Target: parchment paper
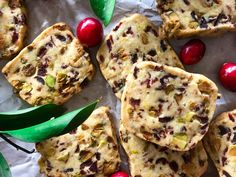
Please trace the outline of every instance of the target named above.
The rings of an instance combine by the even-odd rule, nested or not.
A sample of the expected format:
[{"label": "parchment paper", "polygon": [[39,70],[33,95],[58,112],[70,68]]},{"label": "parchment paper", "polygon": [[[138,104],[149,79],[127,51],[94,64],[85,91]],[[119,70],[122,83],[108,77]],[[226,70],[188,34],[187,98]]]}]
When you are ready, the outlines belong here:
[{"label": "parchment paper", "polygon": [[[61,21],[68,23],[73,29],[75,31],[78,22],[87,17],[95,17],[89,5],[89,0],[26,0],[26,5],[28,9],[29,17],[28,23],[29,25],[29,33],[27,39],[28,44],[44,29],[49,26]],[[235,104],[236,102],[236,93],[229,92],[222,87],[218,80],[218,71],[221,64],[227,61],[236,61],[236,35],[231,33],[218,37],[201,39],[206,43],[207,49],[205,57],[199,64],[185,68],[191,72],[200,73],[205,75],[217,83],[222,94],[222,98],[218,102],[216,115],[224,111],[228,111],[236,108]],[[73,97],[65,106],[70,110],[72,110],[97,98],[103,97],[102,101],[99,105],[109,105],[112,109],[117,123],[119,119],[120,109],[120,103],[116,98],[97,67],[97,72],[95,77],[89,84],[80,94]],[[10,165],[13,177],[41,177],[37,163],[40,154],[35,153],[31,155],[26,154],[16,150],[0,139],[0,151],[3,153]],[[160,24],[160,18],[157,14],[155,0],[117,0],[115,13],[112,22],[105,30],[106,35],[115,25],[120,19],[130,14],[138,12],[147,16],[156,24]],[[28,107],[28,105],[14,95],[11,87],[0,73],[0,111],[16,110],[20,108]],[[218,176],[214,167],[211,163],[204,177],[216,177]],[[177,52],[179,52],[180,48],[188,39],[185,40],[171,41]],[[95,58],[96,48],[90,50],[94,65],[98,66]],[[29,149],[33,149],[35,145],[19,142],[17,140],[17,143]],[[7,61],[0,61],[0,69],[5,65]],[[123,168],[127,169],[127,164],[124,160]]]}]

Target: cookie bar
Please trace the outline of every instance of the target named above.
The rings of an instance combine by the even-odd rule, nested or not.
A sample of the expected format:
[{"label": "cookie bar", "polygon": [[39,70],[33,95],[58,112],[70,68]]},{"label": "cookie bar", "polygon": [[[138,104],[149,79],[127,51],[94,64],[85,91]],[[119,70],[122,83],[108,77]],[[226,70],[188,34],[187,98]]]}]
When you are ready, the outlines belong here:
[{"label": "cookie bar", "polygon": [[152,61],[172,66],[183,67],[177,56],[175,52],[171,47],[166,40],[161,40],[159,37],[158,27],[151,23],[146,17],[139,14],[135,14],[121,20],[119,23],[107,36],[100,48],[97,54],[97,59],[99,63],[101,71],[107,81],[118,98],[122,98],[121,97],[127,76],[130,71],[135,63],[142,61]]},{"label": "cookie bar", "polygon": [[9,59],[12,57],[22,49],[25,36],[26,36],[26,28],[27,30],[26,23],[26,13],[22,0],[0,0],[0,59]]},{"label": "cookie bar", "polygon": [[204,139],[204,145],[206,149],[213,161],[219,172],[219,176],[222,177],[235,177],[236,173],[236,110],[231,111],[223,113],[216,118],[211,125],[209,131]]},{"label": "cookie bar", "polygon": [[125,126],[130,132],[143,139],[168,148],[179,151],[186,151],[192,149],[203,137],[207,131],[215,110],[218,90],[215,84],[203,75],[197,74],[192,74],[178,68],[158,64],[154,62],[139,62],[134,68],[128,76],[127,81],[122,98],[121,114],[121,118]]},{"label": "cookie bar", "polygon": [[180,152],[169,150],[168,148],[159,146],[148,142],[141,139],[137,137],[133,134],[127,131],[121,123],[120,132],[121,142],[125,151],[128,157],[130,172],[133,177],[194,177],[198,177],[202,176],[207,169],[208,164],[207,155],[205,151],[201,142],[195,148],[190,151],[186,152]]},{"label": "cookie bar", "polygon": [[169,38],[176,38],[189,37],[195,35],[204,36],[208,35],[209,36],[213,35],[227,31],[236,31],[235,25],[236,25],[235,21],[236,17],[236,6],[235,1],[225,0],[193,0],[195,1],[187,0],[157,0],[158,6],[157,4],[158,10],[163,20],[162,36]]},{"label": "cookie bar", "polygon": [[44,31],[28,46],[22,50],[18,56],[7,64],[2,71],[19,96],[30,104],[33,105],[39,105],[49,103],[62,104],[75,94],[81,91],[81,86],[88,80],[92,79],[94,72],[94,68],[91,63],[89,55],[77,39],[72,33],[69,27],[63,23],[59,23],[50,27]]},{"label": "cookie bar", "polygon": [[72,132],[58,137],[52,138],[43,142],[37,144],[36,147],[38,151],[42,156],[40,160],[39,159],[40,171],[48,177],[82,177],[86,176],[97,177],[106,177],[115,172],[119,166],[120,160],[117,143],[116,137],[112,126],[110,113],[108,107],[100,107],[94,111],[88,119],[76,130]]}]

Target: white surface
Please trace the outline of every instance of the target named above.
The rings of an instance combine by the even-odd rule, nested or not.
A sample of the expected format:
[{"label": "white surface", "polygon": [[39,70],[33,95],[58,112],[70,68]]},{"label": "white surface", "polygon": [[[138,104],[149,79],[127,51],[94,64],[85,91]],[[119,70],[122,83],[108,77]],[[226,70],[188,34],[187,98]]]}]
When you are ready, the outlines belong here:
[{"label": "white surface", "polygon": [[[86,17],[94,17],[92,10],[90,8],[88,0],[33,0],[26,0],[26,4],[29,12],[29,34],[26,42],[29,43],[45,28],[57,22],[63,21],[69,24],[73,29],[75,31],[77,23]],[[206,43],[207,51],[203,60],[198,64],[190,67],[186,67],[188,71],[204,74],[216,82],[223,96],[218,102],[216,114],[235,108],[236,98],[236,94],[228,91],[222,88],[218,81],[217,74],[221,64],[227,61],[236,61],[235,53],[236,49],[236,38],[235,34],[226,34],[216,38],[205,38],[202,40]],[[100,105],[109,105],[113,110],[117,122],[119,118],[120,103],[117,100],[106,82],[97,67],[96,76],[82,92],[82,93],[73,97],[65,106],[71,110],[96,99],[97,98],[104,97]],[[11,167],[13,177],[40,177],[37,161],[39,157],[39,154],[28,155],[19,151],[17,151],[7,144],[0,140],[0,150],[5,156]],[[160,20],[156,13],[155,2],[154,0],[117,0],[116,9],[112,23],[105,29],[105,34],[107,34],[121,18],[129,14],[137,12],[144,14],[157,24]],[[0,111],[14,110],[28,106],[12,93],[12,89],[0,73]],[[172,41],[174,48],[178,51],[187,40],[180,40],[178,41]],[[205,175],[205,177],[217,177],[213,166],[211,164],[208,171]],[[93,63],[97,66],[95,55],[96,49],[91,49],[91,55],[93,59]],[[20,144],[29,149],[33,149],[34,145],[19,142]],[[0,70],[6,62],[7,61],[0,61]],[[128,166],[124,162],[123,167]]]}]

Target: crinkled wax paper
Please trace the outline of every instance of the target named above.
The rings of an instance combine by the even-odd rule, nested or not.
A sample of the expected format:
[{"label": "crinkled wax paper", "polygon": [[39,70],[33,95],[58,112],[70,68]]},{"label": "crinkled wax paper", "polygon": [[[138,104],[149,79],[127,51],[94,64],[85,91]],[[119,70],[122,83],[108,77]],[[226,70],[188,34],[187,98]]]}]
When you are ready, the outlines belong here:
[{"label": "crinkled wax paper", "polygon": [[[28,44],[45,28],[57,22],[63,21],[69,24],[75,32],[75,30],[78,22],[87,17],[95,17],[90,7],[88,0],[26,0],[25,4],[28,8],[29,18],[28,22],[29,26],[29,33],[26,41]],[[234,110],[236,101],[235,93],[230,92],[224,89],[219,82],[217,77],[219,68],[222,63],[226,61],[236,61],[236,34],[229,33],[222,36],[211,38],[207,38],[201,39],[206,43],[207,49],[204,59],[198,64],[190,67],[186,67],[187,71],[203,74],[216,82],[222,94],[222,98],[218,102],[216,115],[224,111]],[[103,97],[102,101],[99,105],[109,105],[112,109],[118,126],[119,115],[120,111],[120,103],[116,98],[97,67],[96,76],[80,94],[75,96],[65,105],[68,109],[72,110],[82,105],[101,97]],[[5,156],[11,167],[13,177],[41,177],[37,163],[40,156],[36,153],[29,155],[16,150],[0,139],[0,150]],[[105,35],[109,32],[121,18],[137,12],[145,15],[151,19],[154,23],[159,24],[161,20],[156,11],[156,5],[155,0],[117,0],[115,13],[111,23],[105,30]],[[13,94],[12,89],[1,73],[0,75],[0,111],[16,110],[17,109],[27,107],[27,105]],[[204,177],[217,177],[216,170],[211,163],[207,172]],[[188,39],[171,42],[178,53],[180,48]],[[35,144],[29,144],[17,141],[17,143],[28,149],[33,149]],[[93,63],[97,66],[95,56],[97,48],[90,51],[93,59]],[[0,69],[5,65],[7,61],[0,61]],[[123,162],[123,168],[127,168],[127,163]]]}]

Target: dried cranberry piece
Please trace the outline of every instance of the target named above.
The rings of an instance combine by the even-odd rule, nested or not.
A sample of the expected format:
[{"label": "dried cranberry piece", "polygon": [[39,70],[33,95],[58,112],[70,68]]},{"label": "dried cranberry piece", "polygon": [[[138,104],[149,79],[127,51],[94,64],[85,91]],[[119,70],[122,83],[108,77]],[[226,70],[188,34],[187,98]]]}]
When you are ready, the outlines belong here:
[{"label": "dried cranberry piece", "polygon": [[110,53],[112,49],[112,45],[110,40],[109,39],[106,41],[109,51]]},{"label": "dried cranberry piece", "polygon": [[137,53],[136,53],[132,55],[131,60],[133,64],[137,62],[138,58],[138,57]]},{"label": "dried cranberry piece", "polygon": [[39,76],[35,76],[35,79],[43,85],[45,84],[45,82],[43,78]]},{"label": "dried cranberry piece", "polygon": [[18,41],[19,37],[19,35],[14,29],[12,37],[12,43],[16,43],[14,42]]},{"label": "dried cranberry piece", "polygon": [[68,168],[64,170],[65,173],[72,172],[75,170],[72,168]]},{"label": "dried cranberry piece", "polygon": [[208,26],[208,25],[206,20],[203,16],[200,21],[200,28],[207,28]]},{"label": "dried cranberry piece", "polygon": [[102,64],[105,60],[103,55],[102,55],[99,56],[99,60]]},{"label": "dried cranberry piece", "polygon": [[196,118],[200,123],[204,124],[208,123],[208,119],[209,121],[208,117],[197,116],[193,117]]},{"label": "dried cranberry piece", "polygon": [[135,79],[137,79],[137,75],[139,71],[139,68],[136,67],[135,66],[134,71],[133,75]]},{"label": "dried cranberry piece", "polygon": [[161,48],[164,53],[167,49],[167,46],[164,40],[161,40],[160,43]]},{"label": "dried cranberry piece", "polygon": [[64,42],[65,40],[66,42],[66,37],[63,36],[59,34],[57,34],[55,35],[57,39]]},{"label": "dried cranberry piece", "polygon": [[141,101],[142,100],[138,99],[130,98],[130,104],[134,107],[139,106]]},{"label": "dried cranberry piece", "polygon": [[222,125],[220,125],[218,126],[219,132],[219,134],[222,136],[230,132],[230,129],[229,128]]},{"label": "dried cranberry piece", "polygon": [[153,57],[157,55],[157,53],[155,49],[153,49],[149,51],[148,54],[149,55]]},{"label": "dried cranberry piece", "polygon": [[117,31],[120,27],[122,23],[121,21],[113,30],[113,31]]},{"label": "dried cranberry piece", "polygon": [[168,163],[167,159],[165,158],[160,158],[156,160],[156,164],[162,163],[164,165]]},{"label": "dried cranberry piece", "polygon": [[97,165],[97,161],[95,161],[89,168],[90,171],[97,173],[98,171]]},{"label": "dried cranberry piece", "polygon": [[173,161],[169,163],[170,168],[175,172],[177,172],[179,168],[177,163],[174,161]]},{"label": "dried cranberry piece", "polygon": [[175,118],[174,117],[166,116],[164,117],[159,117],[159,122],[164,123],[166,123],[171,121]]},{"label": "dried cranberry piece", "polygon": [[47,72],[46,68],[42,66],[40,67],[39,68],[37,74],[37,75],[41,76],[45,76]]},{"label": "dried cranberry piece", "polygon": [[192,18],[196,21],[198,21],[198,17],[195,12],[196,11],[192,11],[191,14]]},{"label": "dried cranberry piece", "polygon": [[183,0],[186,5],[190,5],[190,2],[187,0]]},{"label": "dried cranberry piece", "polygon": [[129,27],[126,33],[126,34],[130,34],[133,35],[135,33],[132,31],[132,27]]},{"label": "dried cranberry piece", "polygon": [[47,53],[47,48],[43,47],[41,47],[38,52],[37,56],[41,58]]}]

